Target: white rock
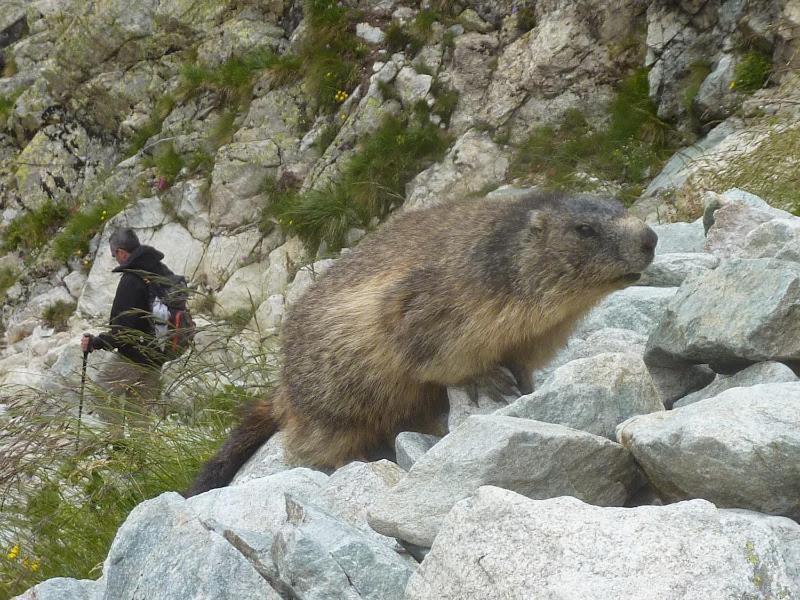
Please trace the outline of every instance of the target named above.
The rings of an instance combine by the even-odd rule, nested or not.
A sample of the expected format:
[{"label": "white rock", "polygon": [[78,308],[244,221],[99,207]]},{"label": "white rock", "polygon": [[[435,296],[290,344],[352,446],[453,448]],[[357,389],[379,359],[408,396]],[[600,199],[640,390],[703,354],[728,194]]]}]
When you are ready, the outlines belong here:
[{"label": "white rock", "polygon": [[800,594],[800,526],[790,520],[743,511],[720,510],[700,499],[662,507],[601,508],[567,497],[536,501],[498,488],[484,487],[473,497],[457,504],[447,517],[430,553],[409,582],[406,596],[407,600],[460,600],[466,598],[500,600],[531,598],[597,600],[662,600],[754,598],[791,598]]},{"label": "white rock", "polygon": [[787,365],[777,362],[768,361],[754,364],[732,375],[717,375],[713,382],[700,390],[683,397],[675,403],[673,408],[679,408],[715,396],[728,389],[736,387],[748,387],[760,384],[790,382],[798,381],[798,377]]},{"label": "white rock", "polygon": [[368,23],[358,23],[356,26],[356,35],[371,44],[379,44],[383,43],[385,36],[384,32],[379,28],[373,26]]}]

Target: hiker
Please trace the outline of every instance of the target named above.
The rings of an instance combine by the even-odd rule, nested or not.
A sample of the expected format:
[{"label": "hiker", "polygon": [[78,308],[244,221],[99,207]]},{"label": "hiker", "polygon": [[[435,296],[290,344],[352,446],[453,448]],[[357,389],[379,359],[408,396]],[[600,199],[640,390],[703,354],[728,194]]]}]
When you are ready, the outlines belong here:
[{"label": "hiker", "polygon": [[121,228],[114,231],[109,240],[111,253],[119,265],[112,272],[122,273],[111,308],[110,330],[95,336],[87,333],[80,339],[83,352],[98,350],[116,351],[101,369],[95,383],[109,395],[109,406],[99,410],[111,427],[112,436],[122,438],[126,414],[131,427],[145,427],[149,420],[149,406],[158,403],[160,370],[166,358],[157,342],[153,316],[153,282],[172,273],[161,262],[165,255],[153,247],[142,245],[132,228]]}]

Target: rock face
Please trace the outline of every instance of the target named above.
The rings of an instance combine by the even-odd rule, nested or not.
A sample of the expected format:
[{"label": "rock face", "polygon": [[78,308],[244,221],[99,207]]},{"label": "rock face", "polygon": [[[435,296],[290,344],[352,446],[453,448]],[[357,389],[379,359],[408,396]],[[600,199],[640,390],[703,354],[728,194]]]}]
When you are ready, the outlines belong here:
[{"label": "rock face", "polygon": [[680,600],[684,598],[789,598],[800,593],[800,526],[790,520],[743,511],[719,510],[708,502],[697,500],[663,507],[605,508],[591,506],[573,498],[534,500],[495,487],[483,487],[471,498],[457,504],[446,519],[432,549],[410,581],[406,597],[415,600],[453,600],[463,598],[504,599],[534,597],[551,598]]},{"label": "rock face", "polygon": [[504,416],[472,416],[455,431],[444,438],[413,465],[408,475],[369,508],[368,521],[378,532],[424,546],[431,545],[446,514],[456,502],[470,496],[482,485],[498,485],[533,498],[544,498],[562,495],[573,495],[599,505],[622,505],[639,484],[637,469],[631,458],[623,448],[609,440],[557,425]]},{"label": "rock face", "polygon": [[751,387],[730,389],[714,397],[668,412],[633,417],[618,427],[617,436],[620,442],[631,451],[646,473],[650,481],[664,498],[671,501],[693,498],[705,498],[722,507],[747,508],[769,514],[784,515],[800,521],[800,403],[800,382],[755,385]]}]

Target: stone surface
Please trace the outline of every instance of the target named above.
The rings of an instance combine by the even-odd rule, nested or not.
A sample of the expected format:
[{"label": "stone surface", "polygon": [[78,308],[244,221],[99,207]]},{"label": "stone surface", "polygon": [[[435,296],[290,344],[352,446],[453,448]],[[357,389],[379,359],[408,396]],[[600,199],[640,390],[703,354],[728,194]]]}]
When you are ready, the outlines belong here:
[{"label": "stone surface", "polygon": [[800,217],[790,219],[773,219],[756,227],[747,234],[740,255],[745,258],[772,258],[800,262]]},{"label": "stone surface", "polygon": [[497,414],[559,424],[616,441],[615,430],[617,425],[633,415],[662,411],[664,407],[641,356],[623,353],[601,353],[588,358],[574,360],[555,370],[546,383],[532,394],[522,397],[506,408],[499,410]]},{"label": "stone surface", "polygon": [[312,600],[336,599],[351,600],[380,600],[403,599],[406,582],[413,571],[412,566],[391,549],[348,524],[334,518],[312,504],[288,497],[286,501],[287,522],[278,533],[272,548],[272,554],[279,576],[290,586],[296,597]]},{"label": "stone surface", "polygon": [[800,521],[800,382],[755,385],[751,387],[729,389],[716,396],[672,411],[634,417],[618,426],[617,436],[621,443],[632,452],[661,496],[670,501],[692,498],[705,498],[722,507],[746,508],[769,514],[784,515]]},{"label": "stone surface", "polygon": [[649,339],[645,361],[650,365],[665,365],[670,361],[708,364],[731,365],[769,360],[797,360],[800,356],[800,267],[797,263],[772,259],[733,259],[721,264],[717,269],[686,281],[669,304],[658,326]]},{"label": "stone surface", "polygon": [[45,581],[29,589],[19,596],[15,596],[12,600],[94,600],[103,596],[103,581],[84,580],[56,577]]},{"label": "stone surface", "polygon": [[422,546],[431,545],[446,514],[456,502],[471,495],[482,485],[495,485],[513,490],[533,498],[573,495],[599,505],[622,505],[640,483],[638,473],[630,455],[620,446],[604,438],[557,425],[510,417],[489,415],[471,417],[455,431],[446,436],[414,464],[407,476],[369,507],[368,521],[376,531]]},{"label": "stone surface", "polygon": [[[179,494],[169,492],[141,504],[133,510],[118,531],[105,562],[103,570],[106,586],[102,600],[115,600],[121,598],[192,598],[209,597],[221,599],[267,598],[276,600],[280,598],[245,557],[220,535],[206,527]],[[220,577],[221,572],[227,576]]]},{"label": "stone surface", "polygon": [[535,501],[495,487],[483,487],[473,497],[457,504],[447,517],[430,553],[409,582],[406,597],[410,600],[452,600],[479,597],[486,600],[534,598],[579,598],[583,600],[661,600],[751,598],[791,598],[800,594],[800,526],[790,520],[743,511],[720,510],[708,502],[696,500],[663,507],[613,508],[594,507],[569,497]]},{"label": "stone surface", "polygon": [[679,408],[715,396],[728,389],[736,387],[748,387],[760,384],[773,383],[793,382],[798,381],[798,377],[787,365],[777,362],[768,361],[754,364],[732,375],[718,375],[710,384],[695,392],[684,396],[674,404],[673,408]]},{"label": "stone surface", "polygon": [[487,188],[495,187],[505,180],[510,162],[510,155],[508,151],[494,143],[488,133],[470,130],[457,140],[442,161],[433,165],[418,175],[407,185],[406,194],[407,199],[403,206],[403,210],[427,207],[481,192]]},{"label": "stone surface", "polygon": [[254,453],[240,469],[232,480],[231,485],[239,484],[278,473],[292,468],[285,455],[284,445],[285,433],[278,431]]},{"label": "stone surface", "polygon": [[397,464],[408,472],[415,462],[442,439],[437,436],[415,432],[400,432],[395,439],[395,448]]},{"label": "stone surface", "polygon": [[656,255],[679,253],[700,253],[704,252],[705,239],[705,233],[703,225],[699,220],[691,223],[679,222],[661,225],[651,225],[651,227],[658,236],[658,242],[656,248]]},{"label": "stone surface", "polygon": [[665,287],[672,287],[679,286],[689,276],[699,274],[717,267],[720,259],[709,253],[670,253],[668,254],[657,254],[653,261],[643,273],[638,285]]},{"label": "stone surface", "polygon": [[656,328],[668,304],[675,295],[678,289],[673,287],[665,287],[661,288],[640,286],[632,286],[621,291],[611,294],[589,313],[583,323],[577,327],[576,336],[585,337],[601,329],[607,328],[626,329],[631,330],[647,337]]}]

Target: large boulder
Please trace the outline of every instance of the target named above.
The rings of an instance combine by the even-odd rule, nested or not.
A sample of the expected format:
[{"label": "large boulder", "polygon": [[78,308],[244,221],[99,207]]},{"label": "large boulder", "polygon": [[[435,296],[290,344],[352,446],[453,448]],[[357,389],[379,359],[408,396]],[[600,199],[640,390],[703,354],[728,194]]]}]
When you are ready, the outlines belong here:
[{"label": "large boulder", "polygon": [[800,359],[800,263],[770,259],[733,259],[722,264],[716,269],[685,281],[669,304],[657,328],[650,337],[645,359],[648,364],[658,365],[670,362],[690,362],[726,366],[769,360],[787,361]]},{"label": "large boulder", "polygon": [[694,498],[705,498],[722,507],[746,508],[770,514],[788,516],[800,521],[800,382],[755,385],[747,388],[732,388],[714,397],[671,411],[634,417],[618,426],[617,436],[621,444],[630,450],[645,471],[650,481],[664,499],[672,501]]},{"label": "large boulder", "polygon": [[583,600],[665,600],[743,598],[790,598],[800,594],[800,526],[787,519],[743,511],[720,510],[701,499],[663,507],[645,506],[631,509],[596,507],[568,497],[534,501],[501,488],[483,487],[471,498],[458,503],[448,515],[428,556],[408,583],[407,600],[452,600],[470,598],[501,600],[513,598],[579,598]]},{"label": "large boulder", "polygon": [[558,425],[504,416],[471,416],[455,431],[446,436],[415,463],[406,477],[374,503],[368,510],[368,521],[376,531],[422,546],[430,546],[446,514],[456,502],[469,496],[483,485],[495,485],[516,491],[532,498],[545,498],[568,494],[599,505],[622,505],[640,483],[638,471],[630,456],[621,446],[603,438]]},{"label": "large boulder", "polygon": [[754,364],[732,375],[717,375],[710,384],[697,391],[687,395],[675,402],[673,408],[679,408],[705,399],[714,397],[726,390],[737,387],[749,387],[761,384],[772,383],[794,382],[800,379],[788,366],[779,362],[767,361]]},{"label": "large boulder", "polygon": [[602,353],[591,357],[572,361],[557,369],[542,387],[532,394],[522,397],[506,408],[499,410],[497,414],[530,419],[563,425],[616,441],[615,430],[617,425],[634,415],[662,411],[664,407],[642,358],[634,354],[618,353]]}]

